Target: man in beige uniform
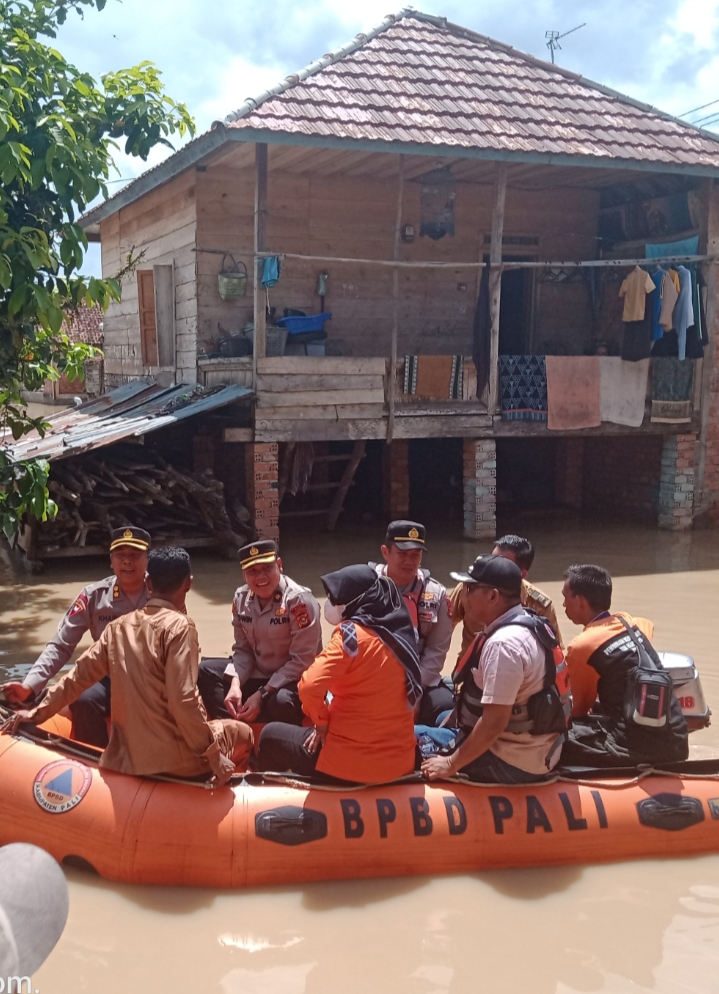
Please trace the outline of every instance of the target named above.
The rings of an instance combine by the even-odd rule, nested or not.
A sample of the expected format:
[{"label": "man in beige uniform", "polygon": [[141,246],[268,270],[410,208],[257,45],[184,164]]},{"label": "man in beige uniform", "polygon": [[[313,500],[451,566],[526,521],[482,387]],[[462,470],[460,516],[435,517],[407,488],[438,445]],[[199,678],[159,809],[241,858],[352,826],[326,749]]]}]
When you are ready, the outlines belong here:
[{"label": "man in beige uniform", "polygon": [[[528,539],[514,535],[506,535],[496,541],[492,555],[503,557],[515,563],[520,569],[522,573],[521,606],[529,608],[548,620],[554,629],[561,646],[564,647],[554,607],[550,598],[538,588],[527,581],[526,577],[534,559],[534,547]],[[472,642],[476,634],[484,628],[483,624],[471,616],[471,609],[467,601],[465,584],[460,583],[452,592],[450,596],[453,625],[463,622],[462,635],[462,642],[458,660],[462,658]]]},{"label": "man in beige uniform", "polygon": [[[55,635],[48,643],[21,682],[6,682],[2,688],[8,701],[15,704],[35,703],[48,683],[68,662],[85,633],[89,631],[93,641],[99,639],[108,624],[121,616],[145,606],[150,596],[146,578],[150,535],[143,529],[131,526],[124,526],[111,532],[110,559],[113,575],[84,587],[61,620]],[[104,748],[108,742],[106,719],[110,715],[111,699],[110,677],[106,677],[87,689],[71,707],[74,733],[78,740]]]},{"label": "man in beige uniform", "polygon": [[152,595],[145,608],[126,615],[110,623],[96,643],[79,658],[73,669],[49,690],[42,704],[30,711],[20,711],[8,721],[3,731],[14,732],[23,720],[39,724],[78,698],[82,691],[107,675],[112,678],[111,729],[108,745],[100,759],[100,766],[123,773],[148,776],[162,773],[190,777],[213,771],[219,783],[227,781],[237,767],[244,769],[254,741],[251,729],[239,721],[209,722],[196,687],[199,654],[197,630],[185,612],[185,597],[191,586],[190,557],[184,549],[164,548],[151,553],[147,567]]},{"label": "man in beige uniform", "polygon": [[235,593],[231,610],[235,638],[231,660],[206,658],[200,664],[198,686],[208,712],[212,718],[233,717],[243,721],[280,721],[301,726],[304,717],[297,689],[301,676],[322,650],[322,637],[319,604],[309,589],[298,584],[284,574],[275,543],[270,540],[259,540],[240,549],[239,556],[245,582]]}]

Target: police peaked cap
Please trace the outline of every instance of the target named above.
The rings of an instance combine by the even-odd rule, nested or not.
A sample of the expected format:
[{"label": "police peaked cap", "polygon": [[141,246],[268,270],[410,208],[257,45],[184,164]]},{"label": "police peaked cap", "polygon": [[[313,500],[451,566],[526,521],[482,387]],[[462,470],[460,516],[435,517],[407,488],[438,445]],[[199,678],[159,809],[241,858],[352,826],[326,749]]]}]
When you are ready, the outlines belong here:
[{"label": "police peaked cap", "polygon": [[149,549],[151,541],[151,537],[149,533],[143,529],[129,525],[112,530],[111,537],[110,551],[112,552],[123,546],[128,546],[145,551]]},{"label": "police peaked cap", "polygon": [[246,545],[240,548],[238,553],[242,570],[255,565],[275,562],[278,557],[278,552],[276,544],[273,540],[260,540]]}]

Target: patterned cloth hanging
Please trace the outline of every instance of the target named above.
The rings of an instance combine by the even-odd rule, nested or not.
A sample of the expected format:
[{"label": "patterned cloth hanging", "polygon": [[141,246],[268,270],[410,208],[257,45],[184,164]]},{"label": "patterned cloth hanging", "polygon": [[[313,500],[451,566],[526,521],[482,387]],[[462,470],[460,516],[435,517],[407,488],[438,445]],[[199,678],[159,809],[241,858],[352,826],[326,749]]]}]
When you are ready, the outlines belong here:
[{"label": "patterned cloth hanging", "polygon": [[502,420],[514,420],[547,421],[547,381],[545,355],[501,355],[500,360],[500,377]]}]

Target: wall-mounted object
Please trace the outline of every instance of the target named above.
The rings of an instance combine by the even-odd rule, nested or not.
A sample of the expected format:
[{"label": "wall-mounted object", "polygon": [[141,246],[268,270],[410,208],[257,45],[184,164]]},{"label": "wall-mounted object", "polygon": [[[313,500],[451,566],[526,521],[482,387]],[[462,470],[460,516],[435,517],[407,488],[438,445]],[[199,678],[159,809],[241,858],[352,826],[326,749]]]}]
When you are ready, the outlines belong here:
[{"label": "wall-mounted object", "polygon": [[462,292],[466,292],[467,290],[467,283],[461,282],[457,284],[457,291]]},{"label": "wall-mounted object", "polygon": [[449,168],[441,167],[430,172],[421,177],[421,194],[420,198],[421,210],[420,236],[427,236],[434,240],[439,240],[447,234],[454,236],[455,230],[455,212],[456,182]]},{"label": "wall-mounted object", "polygon": [[415,230],[414,226],[410,224],[407,224],[402,226],[400,230],[400,236],[402,241],[406,243],[410,243],[414,242],[415,238]]}]

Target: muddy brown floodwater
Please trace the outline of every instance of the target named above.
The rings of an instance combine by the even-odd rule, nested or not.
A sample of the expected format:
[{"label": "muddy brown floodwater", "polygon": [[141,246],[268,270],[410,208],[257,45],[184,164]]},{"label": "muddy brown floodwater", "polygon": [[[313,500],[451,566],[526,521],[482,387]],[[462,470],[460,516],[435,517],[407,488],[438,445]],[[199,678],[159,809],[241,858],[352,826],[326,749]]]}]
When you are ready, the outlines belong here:
[{"label": "muddy brown floodwater", "polygon": [[[548,994],[575,992],[698,994],[716,991],[719,974],[719,855],[685,860],[634,862],[614,865],[495,872],[433,878],[431,865],[424,877],[313,885],[240,892],[121,886],[70,872],[71,912],[64,936],[32,985],[43,994],[121,994],[144,990],[167,994],[336,994],[465,994],[470,991]],[[708,701],[719,712],[719,668],[715,636],[719,615],[719,533],[705,532],[676,536],[625,526],[594,530],[569,520],[512,523],[535,540],[538,554],[530,577],[560,603],[561,573],[572,562],[598,562],[615,577],[614,607],[654,619],[656,648],[687,652],[697,660]],[[0,671],[20,673],[54,631],[59,616],[83,584],[108,574],[102,560],[52,567],[44,575],[6,584],[1,591]],[[204,653],[214,656],[230,651],[230,601],[239,578],[236,564],[196,555],[189,609],[197,623]],[[365,528],[351,535],[286,537],[282,546],[287,573],[320,593],[319,573],[374,556],[379,537]],[[440,581],[485,549],[430,531],[427,564]],[[691,736],[693,756],[719,755],[719,724]],[[566,637],[575,632],[560,612]]]}]

